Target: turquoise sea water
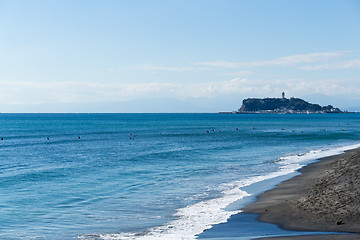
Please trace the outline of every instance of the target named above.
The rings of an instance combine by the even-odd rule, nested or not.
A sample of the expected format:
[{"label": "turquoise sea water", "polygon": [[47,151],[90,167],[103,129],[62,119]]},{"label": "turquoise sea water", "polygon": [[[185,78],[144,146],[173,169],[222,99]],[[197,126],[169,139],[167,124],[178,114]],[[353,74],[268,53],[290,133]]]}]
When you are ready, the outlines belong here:
[{"label": "turquoise sea water", "polygon": [[193,239],[205,230],[224,222],[241,211],[241,203],[237,208],[225,209],[229,204],[233,205],[247,197],[252,187],[256,188],[261,181],[292,173],[299,168],[321,157],[335,154],[344,150],[360,146],[360,114],[253,115],[193,114],[0,114],[0,233],[0,239]]}]

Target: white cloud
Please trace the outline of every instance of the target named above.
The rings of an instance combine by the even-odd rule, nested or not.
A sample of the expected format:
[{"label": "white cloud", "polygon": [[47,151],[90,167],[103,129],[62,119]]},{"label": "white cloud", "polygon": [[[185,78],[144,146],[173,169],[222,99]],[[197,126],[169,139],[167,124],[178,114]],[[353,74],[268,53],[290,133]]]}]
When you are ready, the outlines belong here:
[{"label": "white cloud", "polygon": [[234,78],[234,79],[217,82],[213,82],[197,83],[185,85],[178,85],[176,91],[178,95],[182,98],[195,97],[213,97],[224,94],[230,94],[238,92],[241,87],[241,85],[245,85],[249,81],[246,79]]},{"label": "white cloud", "polygon": [[323,52],[306,54],[294,55],[285,57],[277,58],[265,61],[238,62],[219,61],[207,62],[202,62],[196,63],[196,65],[212,67],[225,68],[247,68],[252,67],[275,66],[288,66],[295,65],[303,63],[310,63],[321,62],[336,58],[339,58],[351,52],[349,51],[336,51],[334,52]]},{"label": "white cloud", "polygon": [[136,83],[132,84],[112,83],[61,82],[44,82],[8,81],[1,81],[0,84],[2,86],[0,90],[0,100],[2,103],[13,104],[22,104],[59,103],[70,103],[75,102],[79,103],[92,102],[123,101],[144,97],[163,90],[170,90],[173,84],[163,83]]},{"label": "white cloud", "polygon": [[273,85],[273,89],[284,89],[285,92],[289,93],[288,96],[298,96],[314,94],[320,94],[332,96],[350,96],[348,95],[356,96],[360,96],[360,86],[356,83],[360,82],[360,79],[349,81],[351,80],[345,81],[342,79],[324,79],[313,81],[302,79],[290,79],[288,80],[282,80]]},{"label": "white cloud", "polygon": [[351,52],[349,51],[337,51],[335,52],[325,52],[306,54],[296,55],[279,58],[275,59],[271,61],[274,65],[291,65],[301,63],[305,63],[320,62],[330,60],[328,59],[339,58]]},{"label": "white cloud", "polygon": [[359,85],[360,79],[344,81],[344,79],[325,79],[321,80],[291,79],[280,79],[273,81],[269,81],[249,79],[234,78],[234,79],[218,82],[210,82],[199,84],[190,85],[184,88],[184,92],[181,92],[184,97],[212,97],[230,94],[238,94],[244,96],[273,97],[280,96],[281,92],[285,91],[287,95],[296,97],[311,94],[323,94],[331,96],[360,96],[360,87]]},{"label": "white cloud", "polygon": [[208,82],[184,84],[168,83],[130,83],[126,84],[117,82],[107,83],[66,82],[61,82],[57,83],[53,82],[24,82],[26,81],[11,82],[1,81],[0,98],[0,102],[8,104],[20,104],[24,105],[29,104],[52,103],[80,103],[103,102],[125,101],[138,99],[161,98],[174,98],[181,99],[201,97],[206,97],[210,98],[225,94],[259,92],[264,91],[261,81],[252,81],[245,79],[235,78],[233,79],[217,82]]},{"label": "white cloud", "polygon": [[250,71],[239,71],[235,72],[231,72],[223,73],[222,76],[246,76],[254,74],[254,72]]},{"label": "white cloud", "polygon": [[300,69],[305,70],[324,70],[330,69],[328,70],[335,69],[347,69],[356,68],[360,68],[360,59],[354,59],[352,60],[348,60],[340,62],[336,62],[329,64],[318,65],[312,66],[305,66],[299,67]]},{"label": "white cloud", "polygon": [[145,64],[141,64],[143,65],[137,65],[132,67],[132,69],[138,70],[157,71],[165,71],[176,72],[195,71],[203,71],[210,70],[210,68],[208,67],[168,67],[161,65]]},{"label": "white cloud", "polygon": [[144,100],[154,98],[163,98],[182,99],[203,97],[210,98],[235,94],[242,96],[274,97],[279,96],[282,91],[286,92],[288,96],[301,96],[305,94],[322,94],[334,96],[360,96],[360,79],[353,79],[349,80],[339,79],[308,80],[304,79],[280,79],[273,81],[266,81],[258,79],[234,78],[229,80],[217,81],[212,81],[197,83],[159,83],[155,82],[149,83],[124,83],[114,82],[110,83],[78,82],[48,82],[0,81],[0,103],[5,104],[14,104],[27,105],[31,104],[76,103],[116,102],[134,100]]},{"label": "white cloud", "polygon": [[192,63],[188,66],[176,66],[170,67],[165,64],[141,64],[123,68],[118,68],[110,67],[105,70],[111,71],[124,69],[129,70],[136,70],[149,71],[154,73],[167,72],[175,72],[179,73],[193,71],[207,71],[219,69],[238,69],[241,71],[218,73],[222,76],[230,76],[237,77],[239,76],[244,77],[255,73],[253,71],[249,71],[248,68],[277,66],[286,67],[294,67],[303,70],[333,69],[341,69],[357,67],[360,65],[359,60],[352,60],[336,63],[330,63],[336,59],[341,58],[353,52],[350,51],[334,51],[332,52],[318,52],[306,54],[299,54],[262,61],[233,62],[225,61],[217,61]]}]

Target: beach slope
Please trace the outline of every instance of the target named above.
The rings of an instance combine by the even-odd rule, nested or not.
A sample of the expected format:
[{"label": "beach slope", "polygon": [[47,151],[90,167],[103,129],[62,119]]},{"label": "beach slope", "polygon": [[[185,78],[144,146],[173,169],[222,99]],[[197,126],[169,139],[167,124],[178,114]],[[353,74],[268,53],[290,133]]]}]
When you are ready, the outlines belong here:
[{"label": "beach slope", "polygon": [[260,195],[255,203],[251,204],[244,208],[244,212],[260,214],[259,219],[261,221],[278,224],[280,227],[291,230],[338,232],[343,232],[360,233],[360,149],[355,149],[340,155],[324,158],[317,162],[309,165],[300,170],[301,174],[293,178],[282,183],[275,188]]}]

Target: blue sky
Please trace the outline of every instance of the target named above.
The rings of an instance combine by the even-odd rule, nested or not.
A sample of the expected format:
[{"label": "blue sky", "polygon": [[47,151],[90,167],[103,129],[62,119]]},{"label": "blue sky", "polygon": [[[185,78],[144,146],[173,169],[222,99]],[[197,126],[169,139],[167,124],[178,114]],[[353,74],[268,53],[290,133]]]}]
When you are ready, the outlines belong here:
[{"label": "blue sky", "polygon": [[280,97],[283,90],[287,96],[301,97],[311,102],[329,104],[347,109],[353,109],[360,106],[360,0],[325,1],[251,0],[190,0],[173,1],[147,0],[125,1],[97,0],[70,1],[64,0],[0,0],[0,112],[213,112],[237,110],[243,98],[254,97]]}]

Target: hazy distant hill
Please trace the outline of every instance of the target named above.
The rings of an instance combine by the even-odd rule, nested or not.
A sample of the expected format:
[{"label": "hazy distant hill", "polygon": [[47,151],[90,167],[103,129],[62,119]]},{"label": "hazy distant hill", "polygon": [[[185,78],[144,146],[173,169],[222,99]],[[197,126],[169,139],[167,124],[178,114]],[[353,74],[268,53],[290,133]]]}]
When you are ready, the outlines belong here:
[{"label": "hazy distant hill", "polygon": [[330,105],[321,107],[319,104],[313,104],[299,98],[289,98],[291,99],[283,98],[265,98],[261,99],[257,98],[249,98],[243,100],[241,108],[239,110],[240,113],[309,113],[342,113],[341,110]]}]

